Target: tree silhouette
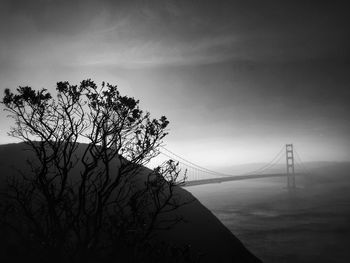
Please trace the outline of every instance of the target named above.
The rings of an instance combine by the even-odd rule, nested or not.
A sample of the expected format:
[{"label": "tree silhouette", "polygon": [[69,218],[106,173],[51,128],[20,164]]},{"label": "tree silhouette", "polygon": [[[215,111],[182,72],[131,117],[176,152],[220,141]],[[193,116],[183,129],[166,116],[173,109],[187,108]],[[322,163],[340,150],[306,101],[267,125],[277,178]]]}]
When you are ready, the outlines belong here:
[{"label": "tree silhouette", "polygon": [[15,93],[6,88],[2,103],[15,123],[8,134],[25,142],[33,153],[33,158],[27,160],[29,171],[20,171],[20,176],[9,178],[8,191],[4,193],[5,198],[2,221],[20,234],[32,256],[43,261],[57,262],[76,261],[101,261],[112,256],[122,259],[135,260],[155,245],[151,240],[158,229],[168,229],[182,219],[174,216],[163,216],[186,203],[176,197],[176,187],[184,181],[179,179],[178,164],[170,160],[151,171],[143,166],[159,153],[158,149],[167,133],[168,120],[163,116],[159,119],[153,119],[139,108],[139,101],[131,97],[121,95],[116,86],[103,83],[100,88],[90,79],[82,81],[79,85],[72,85],[67,82],[58,82],[56,88],[57,94],[55,98],[45,89],[36,91],[29,87],[19,87]]}]

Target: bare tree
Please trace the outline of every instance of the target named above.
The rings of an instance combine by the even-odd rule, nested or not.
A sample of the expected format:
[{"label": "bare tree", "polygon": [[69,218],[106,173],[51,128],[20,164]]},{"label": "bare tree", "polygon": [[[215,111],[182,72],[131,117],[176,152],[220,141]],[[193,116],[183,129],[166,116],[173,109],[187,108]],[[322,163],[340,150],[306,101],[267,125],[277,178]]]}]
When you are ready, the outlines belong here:
[{"label": "bare tree", "polygon": [[144,113],[139,107],[139,101],[120,94],[116,86],[103,83],[100,88],[92,80],[84,80],[78,85],[72,85],[67,82],[57,82],[57,94],[55,98],[45,89],[36,91],[29,87],[18,87],[16,94],[6,88],[2,103],[16,123],[11,129],[10,135],[24,141],[34,153],[32,158],[27,161],[30,168],[29,172],[20,171],[21,176],[10,178],[8,191],[4,193],[6,200],[3,221],[17,231],[27,241],[31,251],[45,261],[54,259],[58,262],[70,260],[75,261],[97,260],[112,255],[123,257],[122,251],[134,251],[127,257],[136,256],[148,246],[156,230],[170,228],[182,218],[162,216],[184,204],[176,196],[176,188],[185,179],[179,179],[180,171],[176,162],[169,161],[151,171],[143,167],[159,153],[158,149],[167,133],[168,120],[164,116],[159,119],[151,119],[149,113]]}]

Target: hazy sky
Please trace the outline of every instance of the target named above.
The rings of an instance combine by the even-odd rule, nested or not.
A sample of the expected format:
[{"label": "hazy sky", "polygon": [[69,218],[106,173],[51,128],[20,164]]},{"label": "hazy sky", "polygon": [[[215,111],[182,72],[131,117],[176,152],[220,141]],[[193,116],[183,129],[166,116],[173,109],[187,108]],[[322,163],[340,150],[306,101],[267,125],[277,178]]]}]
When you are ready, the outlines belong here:
[{"label": "hazy sky", "polygon": [[[270,161],[285,143],[294,143],[304,160],[350,160],[350,28],[350,9],[341,1],[206,1],[200,0],[174,1],[86,1],[40,0],[32,1],[0,0],[0,93],[6,88],[15,88],[19,85],[30,85],[37,88],[45,87],[53,91],[56,81],[67,80],[75,84],[86,78],[118,84],[122,92],[140,99],[142,107],[150,111],[153,116],[166,115],[170,121],[170,134],[166,140],[168,148],[201,165],[209,167],[241,163]],[[0,144],[11,141],[6,134],[11,122],[1,111]]]}]

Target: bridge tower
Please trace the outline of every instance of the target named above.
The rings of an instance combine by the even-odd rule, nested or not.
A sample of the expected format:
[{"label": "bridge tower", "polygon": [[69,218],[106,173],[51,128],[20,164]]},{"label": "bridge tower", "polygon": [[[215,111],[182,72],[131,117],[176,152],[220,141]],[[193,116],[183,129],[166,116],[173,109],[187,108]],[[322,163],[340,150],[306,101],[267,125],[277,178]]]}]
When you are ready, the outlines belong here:
[{"label": "bridge tower", "polygon": [[287,181],[287,185],[288,189],[295,189],[296,187],[295,179],[294,160],[293,144],[286,144],[286,163]]}]

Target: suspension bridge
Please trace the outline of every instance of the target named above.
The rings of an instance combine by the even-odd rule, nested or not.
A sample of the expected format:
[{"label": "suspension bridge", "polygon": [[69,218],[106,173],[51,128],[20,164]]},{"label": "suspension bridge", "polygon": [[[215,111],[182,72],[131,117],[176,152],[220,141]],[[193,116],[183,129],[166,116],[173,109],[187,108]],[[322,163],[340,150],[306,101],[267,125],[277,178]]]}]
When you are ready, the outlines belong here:
[{"label": "suspension bridge", "polygon": [[206,184],[221,183],[230,181],[252,179],[271,177],[279,177],[283,176],[286,177],[287,189],[296,189],[296,181],[295,177],[302,174],[306,174],[307,170],[293,144],[285,144],[271,161],[252,171],[235,175],[223,173],[211,170],[196,164],[191,161],[186,159],[179,155],[164,147],[161,147],[160,154],[178,163],[178,164],[181,171],[180,178],[185,180],[183,187]]}]

